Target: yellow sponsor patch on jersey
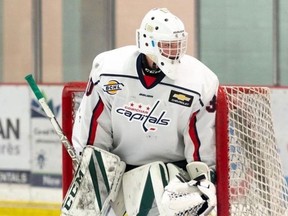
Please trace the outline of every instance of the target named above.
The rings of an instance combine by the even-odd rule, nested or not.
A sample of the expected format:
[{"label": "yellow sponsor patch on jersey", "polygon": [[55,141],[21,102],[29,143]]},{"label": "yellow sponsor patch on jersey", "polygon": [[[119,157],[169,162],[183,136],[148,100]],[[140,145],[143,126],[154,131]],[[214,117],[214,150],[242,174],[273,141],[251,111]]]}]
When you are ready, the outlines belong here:
[{"label": "yellow sponsor patch on jersey", "polygon": [[193,98],[189,97],[185,96],[187,95],[181,94],[176,94],[176,93],[171,97],[176,98],[179,100],[184,101],[189,101]]},{"label": "yellow sponsor patch on jersey", "polygon": [[193,101],[193,99],[194,97],[190,95],[183,93],[172,90],[171,90],[169,98],[169,102],[170,102],[184,106],[190,107]]}]

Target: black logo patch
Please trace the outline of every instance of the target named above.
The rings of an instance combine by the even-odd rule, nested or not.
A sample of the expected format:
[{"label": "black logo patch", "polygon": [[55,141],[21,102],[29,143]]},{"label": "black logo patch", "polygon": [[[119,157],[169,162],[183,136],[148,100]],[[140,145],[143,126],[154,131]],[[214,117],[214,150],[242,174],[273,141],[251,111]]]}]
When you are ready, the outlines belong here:
[{"label": "black logo patch", "polygon": [[170,102],[184,106],[190,107],[193,101],[194,96],[189,95],[179,92],[172,90],[171,90],[169,98],[169,102]]}]

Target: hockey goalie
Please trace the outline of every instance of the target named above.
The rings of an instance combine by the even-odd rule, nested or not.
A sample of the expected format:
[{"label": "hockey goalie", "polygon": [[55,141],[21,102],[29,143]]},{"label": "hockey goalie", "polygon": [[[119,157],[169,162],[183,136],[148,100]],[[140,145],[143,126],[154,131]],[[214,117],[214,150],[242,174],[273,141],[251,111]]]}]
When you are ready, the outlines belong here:
[{"label": "hockey goalie", "polygon": [[149,11],[144,17],[140,26],[136,31],[136,46],[127,46],[101,53],[94,59],[86,90],[76,115],[74,123],[72,141],[77,153],[81,160],[62,205],[62,215],[127,215],[131,216],[140,215],[208,215],[215,211],[216,203],[215,180],[214,176],[215,164],[215,121],[216,99],[219,82],[217,76],[201,62],[186,53],[188,35],[181,20],[165,8],[156,8]]}]

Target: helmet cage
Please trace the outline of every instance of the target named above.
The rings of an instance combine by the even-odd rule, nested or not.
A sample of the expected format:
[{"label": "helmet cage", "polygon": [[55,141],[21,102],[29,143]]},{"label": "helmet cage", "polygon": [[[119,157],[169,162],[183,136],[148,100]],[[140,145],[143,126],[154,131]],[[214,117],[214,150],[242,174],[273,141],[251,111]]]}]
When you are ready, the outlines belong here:
[{"label": "helmet cage", "polygon": [[163,40],[158,42],[157,44],[160,54],[165,57],[171,60],[179,60],[186,52],[186,45],[187,39],[185,38],[186,39],[176,40],[165,41]]},{"label": "helmet cage", "polygon": [[136,32],[137,41],[137,45],[140,52],[148,56],[166,75],[172,79],[175,79],[175,71],[177,66],[180,62],[181,58],[185,55],[187,48],[187,39],[188,33],[184,31],[179,33],[175,33],[172,35],[161,34],[153,32],[149,32],[145,30],[139,29]]}]

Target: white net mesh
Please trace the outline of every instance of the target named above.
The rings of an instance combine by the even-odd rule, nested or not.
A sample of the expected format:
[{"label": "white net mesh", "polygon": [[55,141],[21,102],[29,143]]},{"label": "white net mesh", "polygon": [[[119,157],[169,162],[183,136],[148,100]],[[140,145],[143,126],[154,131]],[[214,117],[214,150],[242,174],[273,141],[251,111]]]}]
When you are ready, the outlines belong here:
[{"label": "white net mesh", "polygon": [[[78,109],[80,105],[82,97],[83,97],[84,93],[85,92],[72,92],[72,104],[73,110],[72,108],[73,123],[74,121],[74,117],[75,119],[76,112]],[[85,90],[84,88],[83,91]]]},{"label": "white net mesh", "polygon": [[262,216],[267,215],[284,215],[287,208],[287,200],[288,194],[286,182],[282,172],[279,155],[274,134],[271,110],[270,101],[270,93],[268,88],[252,87],[223,87],[228,100],[229,118],[229,148],[230,170],[229,174],[231,215],[257,215]]}]

